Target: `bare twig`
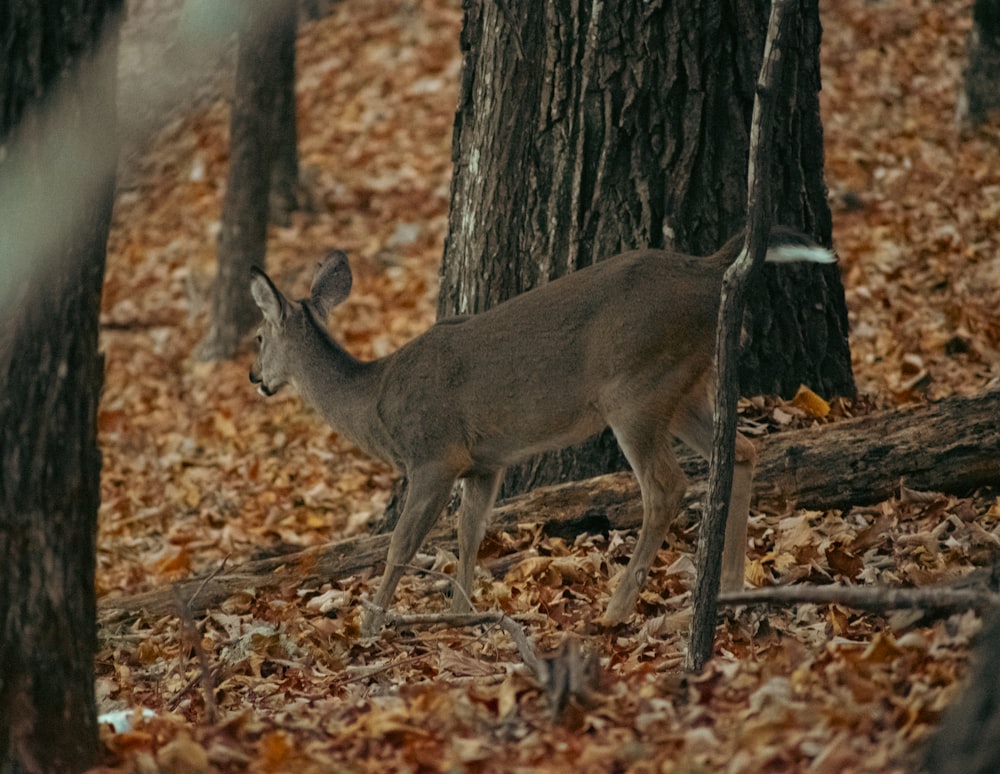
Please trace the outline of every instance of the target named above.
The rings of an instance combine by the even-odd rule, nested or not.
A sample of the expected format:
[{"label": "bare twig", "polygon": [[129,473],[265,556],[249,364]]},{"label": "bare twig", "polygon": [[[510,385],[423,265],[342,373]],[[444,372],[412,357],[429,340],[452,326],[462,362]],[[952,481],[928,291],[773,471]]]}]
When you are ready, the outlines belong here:
[{"label": "bare twig", "polygon": [[701,523],[697,552],[698,576],[693,598],[694,606],[686,668],[699,673],[713,653],[717,613],[716,597],[719,589],[722,552],[730,492],[732,485],[735,441],[737,386],[735,355],[749,281],[762,265],[767,246],[771,215],[768,175],[777,72],[784,58],[781,54],[781,33],[790,3],[786,0],[773,0],[751,123],[748,174],[747,226],[743,251],[724,276],[717,337],[717,381],[715,407],[715,426],[706,511]]},{"label": "bare twig", "polygon": [[[229,558],[232,554],[227,554],[213,571],[205,577],[188,600],[184,603],[184,608],[190,617],[191,609],[194,605],[196,599],[210,581],[220,574],[224,570]],[[181,601],[181,596],[178,588],[175,584],[174,589],[177,601]]]},{"label": "bare twig", "polygon": [[445,625],[456,627],[465,627],[481,625],[499,625],[511,638],[525,664],[543,686],[548,680],[548,667],[538,656],[536,650],[521,625],[501,611],[488,611],[465,613],[443,612],[439,613],[403,615],[397,614],[387,614],[386,625],[396,627]]},{"label": "bare twig", "polygon": [[[186,695],[200,682],[204,683],[204,672],[200,668],[174,695],[165,705],[168,712],[174,712],[180,705]],[[212,684],[216,684],[224,671],[223,667],[220,665],[212,670],[209,678]]]},{"label": "bare twig", "polygon": [[492,624],[499,624],[505,614],[500,611],[491,610],[479,612],[456,612],[446,611],[435,613],[413,614],[397,614],[388,612],[386,618],[386,625],[394,628],[441,625],[456,627],[465,627]]},{"label": "bare twig", "polygon": [[520,655],[525,664],[535,676],[540,684],[547,685],[549,678],[549,671],[547,663],[538,657],[537,650],[520,625],[508,616],[503,615],[498,623],[511,638],[517,648]]},{"label": "bare twig", "polygon": [[[178,614],[181,624],[182,641],[188,640],[196,655],[199,665],[199,672],[198,679],[201,683],[204,696],[207,723],[211,725],[216,721],[215,683],[207,656],[201,643],[201,635],[193,619],[189,605],[182,597],[179,589],[175,587],[174,591]],[[193,680],[182,692],[181,696],[194,684]],[[178,702],[178,696],[173,700]],[[197,591],[192,598],[197,596]]]},{"label": "bare twig", "polygon": [[566,716],[566,711],[573,705],[586,706],[593,703],[600,678],[600,667],[597,654],[587,649],[579,637],[571,636],[562,642],[559,648],[542,662],[546,669],[545,689],[552,718],[556,720]]},{"label": "bare twig", "polygon": [[385,664],[351,668],[350,671],[354,673],[349,676],[333,681],[330,686],[331,688],[338,687],[367,679],[376,675],[390,670],[394,668],[416,663],[429,657],[428,653],[420,654],[396,660]]},{"label": "bare twig", "polygon": [[470,596],[457,580],[457,576],[439,571],[431,568],[425,568],[410,564],[406,568],[416,572],[441,579],[449,583],[453,594],[457,594],[461,596],[466,604],[471,609],[475,609]]},{"label": "bare twig", "polygon": [[587,650],[577,637],[570,637],[554,652],[547,656],[540,656],[537,648],[517,621],[500,610],[466,613],[445,612],[432,614],[413,614],[409,615],[387,614],[386,624],[395,627],[443,625],[459,627],[482,625],[498,625],[505,631],[514,643],[524,663],[546,695],[553,719],[560,720],[569,706],[589,705],[595,696],[600,670],[596,656]]}]

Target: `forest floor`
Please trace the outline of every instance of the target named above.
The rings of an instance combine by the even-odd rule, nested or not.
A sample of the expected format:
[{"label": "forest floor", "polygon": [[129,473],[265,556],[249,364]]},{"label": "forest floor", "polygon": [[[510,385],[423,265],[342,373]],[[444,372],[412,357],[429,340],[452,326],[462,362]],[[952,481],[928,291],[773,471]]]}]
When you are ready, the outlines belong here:
[{"label": "forest floor", "polygon": [[[635,535],[623,532],[554,539],[528,524],[505,544],[510,551],[532,548],[532,559],[479,579],[477,605],[519,616],[532,640],[545,652],[576,632],[600,658],[599,689],[590,702],[555,723],[508,635],[497,627],[388,630],[377,643],[358,639],[360,600],[372,591],[375,571],[340,581],[238,596],[194,622],[145,616],[101,625],[97,684],[100,711],[146,708],[154,714],[125,733],[104,732],[106,771],[516,771],[893,772],[910,770],[943,708],[959,694],[978,620],[972,612],[934,621],[811,605],[732,613],[720,625],[715,659],[698,678],[682,673],[695,533],[675,529],[630,623],[611,632],[591,629]],[[100,604],[248,561],[364,533],[388,500],[394,473],[338,438],[289,391],[264,401],[248,383],[249,345],[236,362],[203,363],[194,354],[204,333],[227,166],[228,104],[211,94],[171,121],[142,153],[129,157],[117,203],[101,322],[108,371],[99,419],[104,461],[98,551]],[[960,134],[954,120],[970,7],[964,0],[823,0],[823,116],[834,233],[849,305],[855,374],[865,401],[883,407],[985,391],[1000,378],[1000,131],[996,125]],[[332,315],[331,327],[352,353],[365,359],[387,354],[432,324],[448,209],[451,135],[459,72],[459,0],[369,0],[337,3],[330,17],[302,26],[298,44],[299,150],[313,208],[270,232],[267,266],[280,285],[304,295],[318,257],[331,245],[348,250],[356,273],[352,297]],[[962,499],[941,495],[828,512],[754,510],[750,559],[768,582],[927,585],[991,563],[1000,542],[1000,499],[994,491]],[[399,611],[434,612],[447,605],[437,570],[451,571],[455,557],[426,545],[422,571],[407,574],[396,598]],[[795,408],[770,403],[770,424],[785,425]]]}]

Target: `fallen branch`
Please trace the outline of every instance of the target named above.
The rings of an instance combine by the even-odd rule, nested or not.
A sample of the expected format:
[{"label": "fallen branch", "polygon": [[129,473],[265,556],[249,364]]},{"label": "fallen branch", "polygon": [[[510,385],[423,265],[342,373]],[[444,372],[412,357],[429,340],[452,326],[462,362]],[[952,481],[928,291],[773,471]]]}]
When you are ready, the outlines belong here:
[{"label": "fallen branch", "polygon": [[896,610],[917,609],[929,613],[951,612],[965,610],[985,611],[1000,605],[1000,593],[978,589],[966,589],[937,586],[913,588],[826,586],[803,586],[776,587],[719,594],[718,603],[728,606],[790,605],[801,604],[839,605],[878,614]]}]

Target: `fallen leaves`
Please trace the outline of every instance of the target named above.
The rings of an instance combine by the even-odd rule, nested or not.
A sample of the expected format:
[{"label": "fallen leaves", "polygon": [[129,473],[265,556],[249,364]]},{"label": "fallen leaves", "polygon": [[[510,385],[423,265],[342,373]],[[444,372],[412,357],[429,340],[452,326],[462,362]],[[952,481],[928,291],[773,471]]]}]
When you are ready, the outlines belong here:
[{"label": "fallen leaves", "polygon": [[827,145],[827,176],[834,200],[835,239],[844,272],[852,328],[851,341],[856,373],[862,389],[901,401],[977,392],[1000,375],[1000,318],[996,314],[1000,298],[997,193],[1000,182],[996,168],[982,160],[996,156],[996,127],[963,137],[954,121],[964,53],[964,35],[972,21],[968,8],[959,3],[914,2],[902,3],[898,11],[871,13],[858,3],[838,4],[837,13],[847,18],[844,40],[824,44],[824,87],[821,99]]}]

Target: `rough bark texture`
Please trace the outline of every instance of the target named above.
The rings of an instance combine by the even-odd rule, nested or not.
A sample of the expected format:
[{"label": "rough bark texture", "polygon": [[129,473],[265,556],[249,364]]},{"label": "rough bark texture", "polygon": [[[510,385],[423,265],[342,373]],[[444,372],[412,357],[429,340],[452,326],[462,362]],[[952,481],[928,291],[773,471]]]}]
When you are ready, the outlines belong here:
[{"label": "rough bark texture", "polygon": [[[1000,428],[994,420],[1000,411],[1000,391],[972,399],[954,398],[921,408],[878,415],[767,437],[757,443],[760,459],[754,493],[779,509],[787,504],[816,509],[843,508],[885,500],[897,493],[902,477],[909,488],[965,494],[981,486],[1000,485]],[[491,530],[516,529],[517,523],[542,522],[547,533],[571,539],[581,532],[599,533],[614,529],[635,529],[641,524],[642,510],[637,484],[631,473],[614,473],[588,480],[538,489],[498,505],[493,516]],[[390,535],[376,535],[341,541],[291,554],[247,563],[234,571],[208,580],[194,579],[177,584],[184,599],[198,595],[189,605],[196,616],[218,605],[230,596],[260,588],[297,588],[306,582],[325,581],[372,570],[384,564]],[[143,611],[154,617],[175,611],[174,591],[171,587],[126,599],[103,599],[101,605],[104,622]],[[684,501],[685,510],[704,502],[706,463],[689,458],[683,462],[687,476],[698,480],[689,488]],[[427,542],[455,549],[457,542],[453,524],[441,524]]]},{"label": "rough bark texture", "polygon": [[264,268],[271,176],[279,145],[280,103],[278,96],[285,68],[280,40],[285,26],[282,22],[289,11],[289,0],[272,3],[265,0],[254,0],[245,5],[245,19],[241,29],[230,130],[230,164],[218,243],[218,269],[213,291],[211,328],[200,352],[204,359],[233,358],[244,336],[258,323],[259,314],[249,292],[250,269],[254,266]]},{"label": "rough bark texture", "polygon": [[[95,559],[101,459],[96,439],[98,400],[103,377],[103,361],[98,352],[98,317],[113,196],[115,161],[115,55],[121,0],[95,0],[89,3],[10,0],[0,6],[0,145],[0,187],[28,199],[70,184],[80,194],[70,211],[52,212],[47,246],[41,253],[22,246],[9,257],[35,265],[13,304],[0,309],[0,771],[80,771],[95,763],[98,747],[92,668],[96,642]],[[71,158],[61,167],[46,148],[51,137],[73,137],[91,156],[85,161]],[[80,178],[82,168],[98,180]]]},{"label": "rough bark texture", "polygon": [[964,92],[959,101],[958,114],[959,123],[968,128],[973,128],[985,122],[993,112],[1000,111],[1000,0],[976,0],[973,10],[973,24],[967,39],[967,61],[964,77]]},{"label": "rough bark texture", "polygon": [[[463,76],[454,132],[452,202],[439,308],[440,315],[479,312],[513,295],[623,249],[666,246],[701,255],[712,252],[743,225],[746,201],[745,179],[754,86],[762,52],[768,4],[763,0],[666,3],[626,0],[589,4],[519,0],[498,3],[467,1],[462,36]],[[852,393],[845,304],[837,269],[769,266],[762,284],[749,295],[748,338],[740,375],[743,393],[792,393],[803,381],[825,395]],[[773,182],[777,221],[804,229],[829,245],[832,227],[823,178],[822,130],[818,110],[820,28],[815,0],[802,0],[792,38],[799,47],[782,89],[793,95],[791,109],[776,119]],[[559,455],[512,474],[504,491],[604,469],[616,455],[614,441],[605,436],[597,450]]]}]

